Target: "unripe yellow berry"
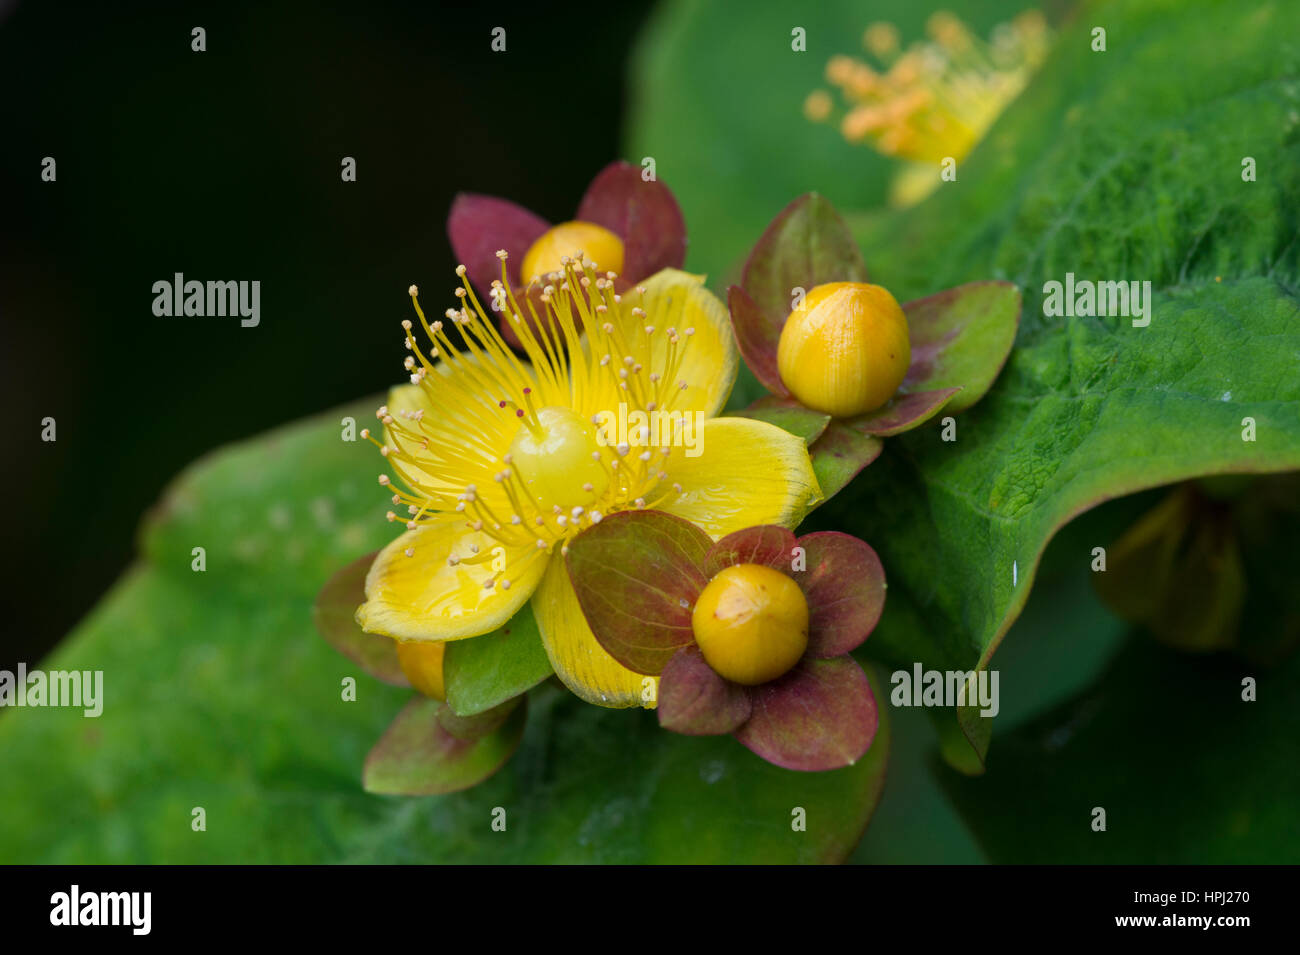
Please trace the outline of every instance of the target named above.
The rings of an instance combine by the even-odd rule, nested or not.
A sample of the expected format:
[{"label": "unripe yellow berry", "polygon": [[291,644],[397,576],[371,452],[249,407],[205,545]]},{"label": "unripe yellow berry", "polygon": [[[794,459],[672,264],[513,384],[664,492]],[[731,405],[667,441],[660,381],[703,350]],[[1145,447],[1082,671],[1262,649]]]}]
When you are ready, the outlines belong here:
[{"label": "unripe yellow berry", "polygon": [[624,258],[624,246],[622,240],[613,232],[597,224],[583,221],[570,221],[553,226],[533,243],[524,255],[521,272],[524,282],[561,270],[563,257],[577,258],[580,254],[597,265],[601,272],[610,271],[622,273]]},{"label": "unripe yellow berry", "polygon": [[725,568],[704,587],[693,610],[692,625],[696,641],[708,665],[721,676],[738,684],[757,685],[771,681],[787,672],[800,660],[808,646],[809,612],[803,592],[790,577],[769,567],[755,564],[742,564]]},{"label": "unripe yellow berry", "polygon": [[876,409],[888,401],[902,383],[910,363],[910,344],[906,315],[888,290],[873,284],[840,282],[815,286],[786,320],[778,344],[778,371],[787,388],[804,406],[838,417],[850,417]]},{"label": "unripe yellow berry", "polygon": [[443,668],[445,645],[443,641],[430,642],[422,641],[397,641],[396,646],[398,659],[402,670],[413,687],[424,695],[440,701],[445,701],[445,686]]}]

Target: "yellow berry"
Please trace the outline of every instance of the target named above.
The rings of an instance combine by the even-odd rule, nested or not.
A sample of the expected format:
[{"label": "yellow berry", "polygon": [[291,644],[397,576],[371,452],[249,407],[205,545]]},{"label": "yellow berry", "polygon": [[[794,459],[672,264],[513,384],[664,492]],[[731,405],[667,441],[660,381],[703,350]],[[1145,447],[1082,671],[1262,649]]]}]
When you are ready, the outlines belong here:
[{"label": "yellow berry", "polygon": [[613,232],[597,224],[583,221],[570,221],[552,227],[534,242],[524,255],[521,272],[524,282],[562,269],[562,258],[567,257],[576,258],[581,254],[598,266],[601,272],[610,271],[621,273],[624,260],[624,248],[622,240]]},{"label": "yellow berry", "polygon": [[444,641],[397,641],[396,646],[399,663],[408,680],[417,691],[436,700],[445,701],[445,687],[443,669],[445,646]]},{"label": "yellow berry", "polygon": [[895,393],[905,377],[911,358],[906,316],[893,296],[884,288],[873,284],[840,282],[815,286],[786,320],[778,344],[778,368],[782,381],[804,406],[838,417],[849,417],[879,408]]},{"label": "yellow berry", "polygon": [[742,564],[725,568],[706,585],[695,605],[692,618],[693,633],[705,660],[714,671],[728,680],[745,685],[756,685],[773,680],[787,672],[800,660],[807,648],[809,615],[806,599],[797,584],[788,576],[769,567],[755,564]]}]

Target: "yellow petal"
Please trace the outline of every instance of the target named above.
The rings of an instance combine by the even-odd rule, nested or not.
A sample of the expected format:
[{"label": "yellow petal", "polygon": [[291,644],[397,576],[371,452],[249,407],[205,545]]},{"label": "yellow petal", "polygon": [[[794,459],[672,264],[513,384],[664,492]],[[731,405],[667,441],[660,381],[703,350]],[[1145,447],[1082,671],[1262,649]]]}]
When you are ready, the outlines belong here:
[{"label": "yellow petal", "polygon": [[[673,383],[684,381],[688,386],[672,403],[672,408],[701,412],[708,418],[719,413],[729,397],[737,375],[739,359],[727,306],[704,287],[705,276],[695,275],[674,269],[664,269],[640,283],[646,290],[646,322],[662,330],[672,326],[683,335],[677,346],[681,354],[681,362]],[[656,335],[657,355],[666,355],[668,348],[665,336]],[[624,296],[624,302],[637,299],[634,292]],[[686,329],[694,329],[693,335],[684,336]]]},{"label": "yellow petal", "polygon": [[[451,384],[430,377],[426,385],[401,384],[390,388],[387,404],[390,413],[405,424],[405,431],[385,426],[384,443],[417,460],[432,464],[438,459],[421,445],[426,441],[434,448],[444,445],[464,446],[466,429],[475,428],[480,443],[493,449],[495,453],[474,458],[475,466],[467,469],[453,481],[445,477],[436,477],[410,460],[389,459],[392,470],[414,489],[418,486],[424,494],[440,491],[460,493],[468,483],[476,483],[492,495],[491,478],[518,427],[513,415],[500,411],[486,387],[478,394],[482,382],[468,379],[464,368],[486,376],[490,373],[476,355],[463,356],[456,373],[446,361],[437,361],[434,367],[444,380],[458,374],[457,386],[470,388],[477,402],[477,410],[466,407],[463,415],[449,415],[446,408],[464,401],[464,391],[451,391]],[[537,390],[537,383],[530,370],[520,380]],[[423,411],[421,424],[411,423],[407,415]],[[505,500],[497,493],[489,503],[496,505]],[[480,427],[485,420],[495,425],[488,428]]]},{"label": "yellow petal", "polygon": [[398,660],[404,674],[415,689],[424,695],[440,701],[445,701],[445,684],[443,666],[446,642],[406,641],[395,641]]},{"label": "yellow petal", "polygon": [[554,671],[568,688],[584,701],[608,707],[623,708],[640,705],[653,709],[657,697],[658,679],[628,670],[614,660],[600,645],[588,626],[571,583],[563,560],[558,558],[551,562],[532,602],[533,612]]},{"label": "yellow petal", "polygon": [[[423,387],[417,385],[406,384],[394,386],[389,392],[387,406],[394,417],[403,417],[406,413],[423,411],[430,421],[438,421],[435,406]],[[457,487],[447,480],[436,478],[412,463],[401,462],[399,474],[407,484],[424,488],[426,492],[443,491],[460,492],[464,487]],[[415,440],[390,427],[384,427],[384,443],[416,458],[422,456],[421,448]]]},{"label": "yellow petal", "polygon": [[668,473],[667,484],[680,484],[681,495],[674,494],[656,507],[696,523],[716,539],[734,531],[761,524],[779,524],[793,529],[822,495],[803,440],[769,423],[747,418],[715,418],[704,421],[699,436],[698,455],[691,456],[692,447],[674,447],[663,469]]},{"label": "yellow petal", "polygon": [[[395,418],[407,412],[422,411],[435,422],[433,402],[419,385],[396,385],[389,389],[389,410]],[[450,491],[459,493],[464,487],[456,487],[449,481],[435,477],[407,460],[393,469],[411,487],[419,486],[427,492],[440,491]],[[391,427],[383,428],[383,443],[416,458],[422,456],[419,444]]]},{"label": "yellow petal", "polygon": [[[717,414],[725,404],[735,382],[739,359],[726,306],[703,286],[704,277],[666,268],[638,284],[646,289],[644,297],[633,288],[622,293],[621,334],[636,361],[649,373],[672,376],[667,385],[675,389],[680,381],[689,387],[673,393],[670,408],[681,412],[697,411],[707,418]],[[592,411],[615,410],[627,397],[606,371],[591,374],[591,391],[582,395],[581,404]],[[670,347],[668,331],[672,327],[678,334],[677,344]],[[647,314],[634,316],[631,309],[639,305]],[[670,371],[670,348],[677,366]],[[645,327],[654,326],[654,335],[646,336]]]},{"label": "yellow petal", "polygon": [[[536,589],[549,557],[533,547],[505,548],[485,533],[468,529],[462,516],[451,516],[403,534],[378,553],[366,580],[366,602],[357,611],[356,620],[363,630],[406,640],[455,640],[490,632],[508,621]],[[486,560],[468,564],[475,545]],[[483,582],[495,576],[498,584],[489,590]],[[453,554],[463,559],[453,567],[446,561]],[[508,590],[501,584],[510,581]]]}]

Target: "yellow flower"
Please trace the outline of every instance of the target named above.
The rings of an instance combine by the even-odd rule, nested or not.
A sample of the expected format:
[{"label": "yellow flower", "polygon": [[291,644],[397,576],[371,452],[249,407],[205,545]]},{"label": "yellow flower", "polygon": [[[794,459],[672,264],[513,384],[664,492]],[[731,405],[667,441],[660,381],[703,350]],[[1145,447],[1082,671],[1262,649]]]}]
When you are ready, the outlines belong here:
[{"label": "yellow flower", "polygon": [[803,112],[810,121],[837,123],[842,136],[851,143],[867,143],[884,155],[911,161],[893,182],[890,198],[894,205],[909,205],[927,196],[941,181],[934,165],[948,158],[961,162],[1025,85],[1046,57],[1049,34],[1044,16],[1031,9],[995,29],[986,43],[949,12],[935,12],[927,23],[928,40],[901,50],[897,31],[890,24],[872,24],[864,34],[863,45],[876,58],[876,66],[848,56],[833,56],[825,69],[827,81],[839,90],[846,108],[837,115],[830,94],[818,89],[806,98]]},{"label": "yellow flower", "polygon": [[[716,418],[734,383],[739,362],[725,306],[703,287],[703,278],[667,268],[631,290],[584,258],[572,258],[517,297],[505,276],[505,253],[498,253],[504,267],[486,311],[460,267],[459,307],[445,312],[445,321],[427,321],[413,286],[412,301],[431,346],[423,349],[405,321],[409,384],[395,388],[377,415],[385,427],[381,450],[393,472],[378,479],[393,495],[389,520],[404,522],[408,530],[379,553],[366,580],[366,601],[356,613],[361,628],[406,641],[436,642],[475,637],[503,626],[529,599],[555,673],[581,699],[608,706],[654,705],[642,676],[621,666],[597,643],[580,609],[563,558],[569,538],[607,515],[626,509],[659,509],[693,521],[716,538],[756,523],[795,526],[821,494],[803,441],[753,418]],[[528,361],[507,347],[490,312],[507,314]]]}]

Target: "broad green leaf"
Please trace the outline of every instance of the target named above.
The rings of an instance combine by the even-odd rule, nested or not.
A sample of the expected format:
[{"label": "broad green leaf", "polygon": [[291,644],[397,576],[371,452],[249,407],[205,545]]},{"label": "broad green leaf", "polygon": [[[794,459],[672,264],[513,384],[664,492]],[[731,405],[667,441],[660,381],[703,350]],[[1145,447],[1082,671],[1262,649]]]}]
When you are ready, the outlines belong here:
[{"label": "broad green leaf", "polygon": [[502,705],[510,712],[491,726],[456,732],[442,721],[441,713],[449,709],[445,703],[418,695],[405,706],[367,756],[363,776],[363,786],[370,793],[405,796],[437,795],[461,791],[477,785],[497,771],[516,750],[523,734],[527,711],[522,698],[514,706]]},{"label": "broad green leaf", "polygon": [[[97,720],[67,708],[27,708],[0,713],[0,857],[14,863],[635,862],[810,862],[842,860],[853,849],[879,795],[889,740],[883,725],[867,758],[847,770],[807,775],[770,767],[730,738],[694,739],[663,731],[650,712],[603,710],[545,684],[530,694],[524,742],[502,770],[477,787],[451,795],[417,798],[373,795],[361,788],[365,757],[412,694],[372,679],[318,636],[311,618],[316,592],[335,571],[391,538],[387,498],[377,484],[374,449],[340,440],[342,417],[372,413],[375,402],[363,402],[211,454],[175,481],[144,528],[144,557],[41,667],[103,671],[105,707]],[[791,806],[807,809],[807,832],[791,830]],[[206,547],[206,572],[191,571],[193,546]],[[494,807],[508,810],[507,832],[491,831]],[[196,807],[204,811],[206,830],[193,829]]]},{"label": "broad green leaf", "polygon": [[[1296,657],[1276,667],[1225,654],[1171,653],[1109,613],[1095,593],[1092,547],[1112,544],[1170,493],[1162,488],[1106,503],[1067,525],[1048,547],[1032,594],[991,665],[1000,672],[1000,709],[986,777],[968,784],[938,760],[925,715],[917,709],[892,710],[894,749],[886,794],[854,859],[865,862],[965,862],[980,857],[999,862],[1199,863],[1232,862],[1290,863],[1300,858],[1300,833],[1277,808],[1296,800],[1294,721],[1286,718]],[[1293,474],[1286,477],[1246,478],[1235,523],[1245,531],[1250,502],[1274,496],[1268,520],[1276,526],[1280,493],[1287,486],[1292,517],[1300,512]],[[1251,577],[1248,603],[1274,632],[1296,624],[1294,587],[1280,595]],[[1294,580],[1294,562],[1285,561],[1296,528],[1288,523],[1276,527],[1271,548],[1252,536],[1247,550]],[[951,793],[979,844],[953,829]],[[1091,832],[1091,808],[1107,808],[1107,833]],[[1258,703],[1241,700],[1241,678],[1258,679]]]},{"label": "broad green leaf", "polygon": [[471,639],[448,642],[443,662],[447,701],[453,711],[460,715],[471,715],[483,712],[525,692],[547,678],[553,672],[530,606],[526,604],[507,624],[495,631]]},{"label": "broad green leaf", "polygon": [[204,457],[176,478],[147,516],[140,536],[145,561],[167,572],[190,574],[194,547],[205,548],[204,581],[219,580],[223,588],[264,589],[274,583],[281,592],[313,596],[338,570],[396,538],[398,530],[383,517],[392,504],[375,479],[383,469],[373,446],[357,437],[345,441],[345,420],[351,420],[353,436],[372,416],[383,399],[369,398],[310,419],[310,425],[290,425]]}]

